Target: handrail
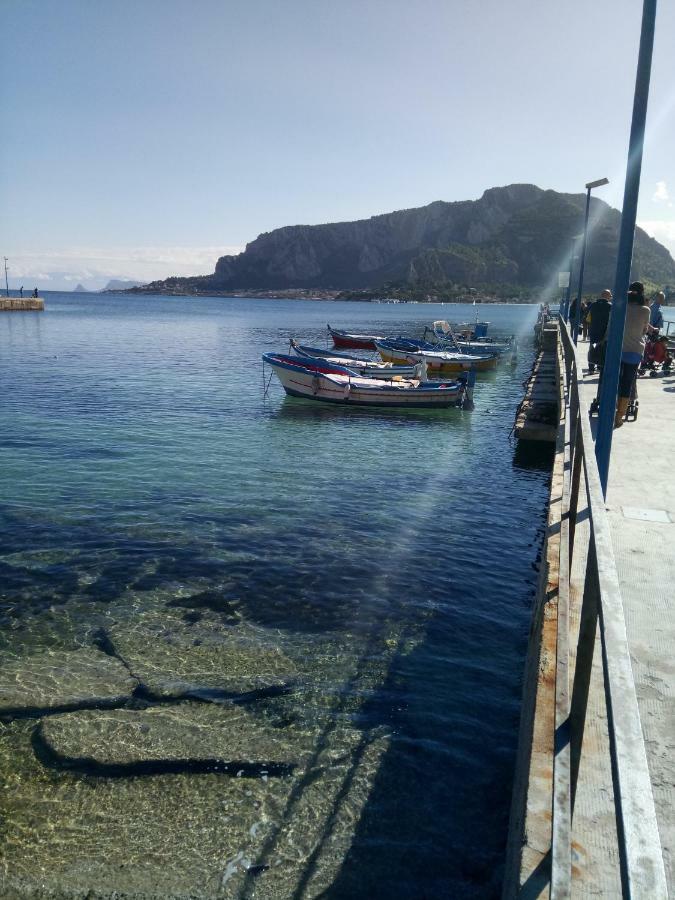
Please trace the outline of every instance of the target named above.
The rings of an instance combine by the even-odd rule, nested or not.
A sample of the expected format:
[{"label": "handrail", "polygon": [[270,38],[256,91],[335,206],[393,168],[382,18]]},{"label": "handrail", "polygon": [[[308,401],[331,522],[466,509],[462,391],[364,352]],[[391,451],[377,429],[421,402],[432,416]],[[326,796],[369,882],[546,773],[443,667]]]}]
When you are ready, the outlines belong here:
[{"label": "handrail", "polygon": [[[632,670],[623,607],[610,530],[596,461],[587,405],[580,393],[581,365],[567,325],[560,317],[560,374],[563,381],[565,410],[561,418],[559,440],[564,442],[564,475],[562,509],[556,677],[552,847],[550,897],[559,900],[571,896],[571,848],[574,806],[597,627],[599,621],[605,699],[607,708],[611,766],[623,897],[650,900],[668,900],[667,884],[651,784]],[[582,465],[590,526],[590,534],[572,693],[569,697],[569,585]]]}]

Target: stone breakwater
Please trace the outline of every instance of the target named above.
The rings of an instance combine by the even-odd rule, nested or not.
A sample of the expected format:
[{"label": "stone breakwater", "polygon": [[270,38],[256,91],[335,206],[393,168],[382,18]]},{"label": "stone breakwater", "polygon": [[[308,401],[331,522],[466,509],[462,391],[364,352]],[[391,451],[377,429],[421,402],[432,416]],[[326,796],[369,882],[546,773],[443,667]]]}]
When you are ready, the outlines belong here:
[{"label": "stone breakwater", "polygon": [[22,298],[4,298],[0,297],[0,312],[5,311],[9,312],[18,311],[43,311],[45,307],[43,299],[38,297]]}]

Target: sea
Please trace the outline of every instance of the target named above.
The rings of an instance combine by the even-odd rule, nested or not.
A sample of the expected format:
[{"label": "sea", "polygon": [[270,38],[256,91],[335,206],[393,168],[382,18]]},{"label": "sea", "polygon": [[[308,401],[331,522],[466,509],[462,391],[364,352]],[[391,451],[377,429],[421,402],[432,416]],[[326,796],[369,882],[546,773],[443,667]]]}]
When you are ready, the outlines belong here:
[{"label": "sea", "polygon": [[[513,441],[512,426],[534,356],[535,305],[388,304],[225,298],[52,293],[43,313],[7,313],[0,323],[0,702],[0,765],[0,894],[15,896],[495,898],[500,895],[528,632],[543,539],[551,458],[545,447],[527,454]],[[261,354],[287,350],[291,337],[321,348],[329,345],[326,324],[356,332],[417,336],[435,319],[471,322],[487,318],[491,335],[517,334],[518,358],[478,377],[474,411],[351,409],[286,396]],[[135,679],[134,695],[112,703],[96,676],[103,657]],[[270,687],[259,678],[270,666],[287,674]],[[219,719],[234,708],[243,733]]]}]

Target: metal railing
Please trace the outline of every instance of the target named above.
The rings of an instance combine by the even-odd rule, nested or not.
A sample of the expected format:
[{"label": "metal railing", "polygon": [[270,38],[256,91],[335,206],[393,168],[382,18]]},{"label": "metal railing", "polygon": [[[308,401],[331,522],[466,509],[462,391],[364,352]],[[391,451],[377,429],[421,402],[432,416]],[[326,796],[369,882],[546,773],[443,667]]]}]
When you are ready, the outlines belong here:
[{"label": "metal railing", "polygon": [[[571,896],[573,814],[598,622],[602,653],[602,668],[608,727],[614,801],[623,897],[668,900],[666,877],[633,675],[622,602],[609,525],[594,450],[588,408],[580,394],[581,364],[568,329],[561,317],[559,362],[564,391],[565,413],[561,420],[559,439],[564,442],[564,463],[558,599],[552,837],[550,897],[559,900]],[[590,531],[575,667],[572,677],[570,657],[570,582],[582,470]]]}]

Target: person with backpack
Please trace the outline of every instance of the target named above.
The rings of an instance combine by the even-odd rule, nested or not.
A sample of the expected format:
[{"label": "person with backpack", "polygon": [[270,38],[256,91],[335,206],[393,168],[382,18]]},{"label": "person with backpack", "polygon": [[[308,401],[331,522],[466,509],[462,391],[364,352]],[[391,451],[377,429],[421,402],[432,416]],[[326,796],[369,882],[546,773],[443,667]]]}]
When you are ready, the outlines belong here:
[{"label": "person with backpack", "polygon": [[608,289],[604,289],[598,299],[592,303],[587,315],[589,346],[588,360],[589,366],[589,374],[594,374],[596,365],[601,372],[604,364],[607,331],[611,309],[612,292]]},{"label": "person with backpack", "polygon": [[642,361],[646,342],[646,335],[650,328],[650,308],[644,294],[644,285],[640,282],[634,282],[630,284],[627,298],[626,315],[623,339],[617,403],[614,425],[615,429],[622,426],[630,401],[631,395],[639,366]]}]

